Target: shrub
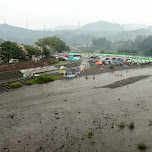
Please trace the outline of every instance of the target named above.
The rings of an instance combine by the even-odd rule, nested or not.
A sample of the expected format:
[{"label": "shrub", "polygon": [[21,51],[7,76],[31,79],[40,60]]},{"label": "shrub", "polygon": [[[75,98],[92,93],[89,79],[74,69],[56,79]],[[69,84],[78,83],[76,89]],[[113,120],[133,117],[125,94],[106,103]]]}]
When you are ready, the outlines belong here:
[{"label": "shrub", "polygon": [[62,75],[41,75],[43,76],[39,76],[36,80],[36,82],[42,84],[40,83],[45,83],[59,79],[61,76]]},{"label": "shrub", "polygon": [[62,75],[43,75],[39,76],[39,77],[32,80],[26,81],[25,84],[28,85],[32,85],[36,83],[43,84],[41,83],[45,83],[59,79],[61,76]]},{"label": "shrub", "polygon": [[10,84],[10,87],[14,88],[18,88],[22,86],[23,85],[19,82],[14,83]]},{"label": "shrub", "polygon": [[43,75],[39,76],[36,80],[36,82],[41,84],[42,83],[46,83],[52,81],[54,80],[52,80],[50,75]]}]

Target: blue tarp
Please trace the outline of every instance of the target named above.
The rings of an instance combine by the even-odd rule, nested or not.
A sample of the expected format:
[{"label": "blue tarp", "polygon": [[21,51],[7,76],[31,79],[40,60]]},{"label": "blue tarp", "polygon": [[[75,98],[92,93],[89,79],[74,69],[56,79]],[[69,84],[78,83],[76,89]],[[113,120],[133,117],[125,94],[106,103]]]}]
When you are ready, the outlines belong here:
[{"label": "blue tarp", "polygon": [[75,77],[75,75],[73,74],[71,75],[66,75],[63,77],[70,77],[68,78],[72,77]]}]

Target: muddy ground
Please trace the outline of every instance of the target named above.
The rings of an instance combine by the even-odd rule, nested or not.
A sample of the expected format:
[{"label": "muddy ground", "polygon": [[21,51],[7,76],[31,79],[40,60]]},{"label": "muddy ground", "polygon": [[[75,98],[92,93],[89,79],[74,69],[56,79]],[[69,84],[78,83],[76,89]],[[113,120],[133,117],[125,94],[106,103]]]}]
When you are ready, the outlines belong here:
[{"label": "muddy ground", "polygon": [[[49,83],[44,86],[41,85],[25,86],[19,89],[16,89],[10,92],[5,92],[0,94],[0,130],[1,134],[0,139],[0,151],[4,152],[8,151],[13,152],[134,152],[139,151],[137,148],[137,143],[141,141],[146,141],[148,146],[146,152],[152,152],[152,127],[150,124],[150,120],[152,120],[152,96],[151,91],[152,81],[152,77],[145,78],[144,76],[152,75],[152,68],[148,68],[138,69],[129,69],[122,71],[107,72],[100,74],[96,74],[93,80],[93,76],[88,74],[88,80],[82,74],[80,78],[65,80],[59,80]],[[139,76],[143,76],[144,79],[113,89],[107,88],[101,88],[104,86],[115,83],[117,81],[122,81]],[[130,121],[133,121],[135,125],[134,129],[129,129],[128,125]],[[119,123],[123,121],[125,122],[125,126],[122,130],[119,126]],[[88,131],[92,131],[94,135],[90,139],[88,136]]]}]

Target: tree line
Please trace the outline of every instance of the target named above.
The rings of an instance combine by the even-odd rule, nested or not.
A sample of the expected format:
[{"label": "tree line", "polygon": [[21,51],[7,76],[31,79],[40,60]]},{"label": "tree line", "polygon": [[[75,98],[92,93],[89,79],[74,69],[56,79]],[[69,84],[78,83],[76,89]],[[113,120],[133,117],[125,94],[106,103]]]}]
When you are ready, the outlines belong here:
[{"label": "tree line", "polygon": [[35,41],[35,46],[26,45],[20,44],[18,44],[14,42],[6,41],[0,44],[1,45],[0,50],[0,56],[4,62],[9,62],[10,59],[16,59],[27,60],[31,60],[34,55],[36,57],[41,56],[47,59],[51,54],[64,52],[65,51],[70,51],[69,46],[67,46],[65,42],[56,37],[45,37],[47,38],[38,39],[36,43]]},{"label": "tree line", "polygon": [[137,35],[134,41],[132,40],[124,40],[112,42],[107,40],[107,39],[103,37],[104,38],[93,39],[92,44],[88,47],[82,47],[81,49],[84,51],[97,51],[101,53],[114,53],[130,55],[139,55],[152,56],[152,36],[147,36],[149,37],[138,35]]}]

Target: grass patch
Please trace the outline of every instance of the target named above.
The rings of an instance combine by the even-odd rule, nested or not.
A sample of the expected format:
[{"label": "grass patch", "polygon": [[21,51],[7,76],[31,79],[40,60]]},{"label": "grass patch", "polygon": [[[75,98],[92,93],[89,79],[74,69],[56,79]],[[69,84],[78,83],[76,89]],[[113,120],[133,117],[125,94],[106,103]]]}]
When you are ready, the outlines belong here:
[{"label": "grass patch", "polygon": [[3,86],[8,86],[8,83],[4,83]]},{"label": "grass patch", "polygon": [[118,124],[118,125],[120,128],[124,128],[125,126],[125,122],[123,121]]},{"label": "grass patch", "polygon": [[94,134],[94,132],[93,131],[90,131],[84,135],[87,136],[89,138],[91,138]]},{"label": "grass patch", "polygon": [[132,121],[130,122],[129,123],[129,128],[132,129],[134,128],[134,122]]},{"label": "grass patch", "polygon": [[19,82],[14,83],[10,84],[10,87],[14,88],[18,88],[22,86],[23,85]]},{"label": "grass patch", "polygon": [[32,85],[36,83],[36,79],[34,79],[32,80],[26,81],[25,84],[28,85]]},{"label": "grass patch", "polygon": [[140,149],[145,149],[149,147],[147,146],[146,142],[142,141],[143,142],[140,142],[137,144],[137,148]]}]

